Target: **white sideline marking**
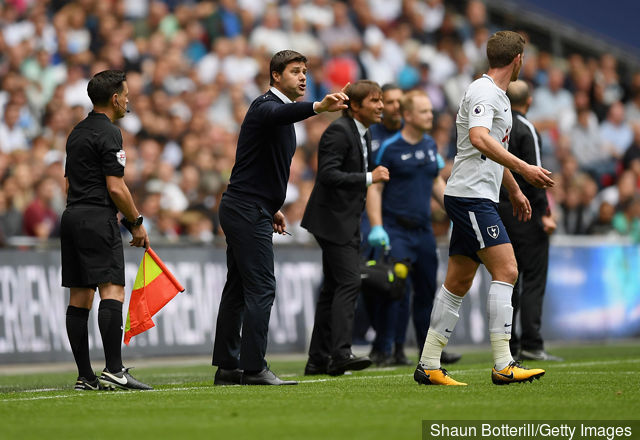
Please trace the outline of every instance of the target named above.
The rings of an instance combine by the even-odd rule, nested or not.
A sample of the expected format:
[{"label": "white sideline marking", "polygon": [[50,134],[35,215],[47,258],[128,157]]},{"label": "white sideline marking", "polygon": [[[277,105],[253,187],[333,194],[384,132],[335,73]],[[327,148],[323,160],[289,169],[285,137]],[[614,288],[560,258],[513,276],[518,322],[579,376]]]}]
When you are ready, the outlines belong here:
[{"label": "white sideline marking", "polygon": [[[158,389],[143,391],[131,391],[121,390],[112,392],[108,391],[95,392],[89,391],[78,391],[68,394],[19,398],[9,399],[2,399],[0,402],[30,401],[37,400],[62,399],[64,398],[81,397],[89,395],[102,396],[112,396],[116,395],[123,396],[130,394],[131,392],[160,393],[187,391],[205,391],[213,388],[213,386],[209,387],[197,386],[199,387],[181,387],[162,389]],[[348,379],[372,379],[389,378],[407,376],[411,375],[405,372],[404,374],[369,376],[347,376]],[[338,378],[327,378],[323,379],[299,380],[299,384],[324,382],[336,380]],[[43,390],[29,390],[34,392]]]},{"label": "white sideline marking", "polygon": [[[73,391],[68,394],[45,396],[41,396],[7,399],[0,400],[2,403],[9,402],[60,399],[91,395],[100,396],[124,396],[136,391],[126,391],[125,390],[109,392]],[[371,376],[363,375],[348,375],[331,378],[313,379],[307,380],[303,379],[298,381],[299,384],[310,383],[319,383],[340,380],[350,380],[377,379],[401,377],[410,377],[412,374],[409,372],[400,374]],[[554,369],[559,368],[569,368],[580,367],[629,363],[633,364],[640,363],[640,358],[634,359],[582,362],[554,362],[550,363]],[[205,391],[213,388],[213,386],[199,387],[182,387],[162,389],[157,389],[145,391],[137,391],[146,393],[161,393],[187,391]],[[450,370],[456,374],[473,373],[488,371],[488,368],[476,369]],[[19,392],[41,392],[61,390],[59,389],[48,389],[36,389],[21,391]],[[638,371],[623,371],[616,374],[638,374]],[[588,374],[585,372],[579,372],[575,371],[570,374]]]}]

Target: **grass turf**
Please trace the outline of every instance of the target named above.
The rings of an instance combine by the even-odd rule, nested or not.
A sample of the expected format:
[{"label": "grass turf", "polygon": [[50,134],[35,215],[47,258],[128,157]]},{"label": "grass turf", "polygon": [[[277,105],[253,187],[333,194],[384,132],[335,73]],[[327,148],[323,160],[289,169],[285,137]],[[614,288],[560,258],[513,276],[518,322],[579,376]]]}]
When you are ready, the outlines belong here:
[{"label": "grass turf", "polygon": [[172,438],[260,439],[412,439],[421,438],[422,420],[466,419],[471,420],[569,420],[638,419],[640,414],[640,345],[635,343],[558,347],[552,352],[565,358],[565,362],[527,362],[528,366],[545,368],[548,372],[540,381],[499,387],[492,384],[490,378],[491,357],[488,349],[466,353],[461,361],[450,368],[451,377],[468,383],[469,387],[444,387],[418,386],[412,379],[413,367],[372,369],[336,378],[326,376],[302,377],[304,361],[274,361],[271,368],[281,375],[301,379],[299,386],[281,387],[212,387],[214,368],[208,365],[156,366],[137,369],[131,372],[138,378],[153,385],[156,390],[149,392],[76,392],[71,389],[75,379],[75,372],[0,375],[0,439],[115,438],[149,439]]}]

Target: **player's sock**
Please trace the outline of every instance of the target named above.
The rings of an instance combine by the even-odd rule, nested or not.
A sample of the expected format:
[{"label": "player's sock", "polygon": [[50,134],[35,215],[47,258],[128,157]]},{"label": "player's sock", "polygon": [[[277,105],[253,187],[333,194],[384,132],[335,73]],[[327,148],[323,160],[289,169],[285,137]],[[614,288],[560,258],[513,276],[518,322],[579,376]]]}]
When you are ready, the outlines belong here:
[{"label": "player's sock", "polygon": [[68,337],[72,351],[78,370],[79,377],[83,377],[89,381],[93,381],[96,377],[91,365],[89,354],[88,329],[88,319],[90,310],[69,305],[66,312],[66,326]]},{"label": "player's sock", "polygon": [[509,343],[511,336],[513,309],[511,305],[511,296],[513,292],[513,286],[509,283],[498,281],[492,281],[489,291],[487,308],[488,314],[489,330],[495,368],[498,372],[507,367],[509,363],[513,361],[510,350]]},{"label": "player's sock", "polygon": [[123,368],[121,353],[121,347],[123,327],[122,308],[123,304],[119,301],[111,299],[105,299],[100,302],[98,317],[98,322],[103,344],[106,362],[106,367],[109,372],[115,373],[121,371]]},{"label": "player's sock", "polygon": [[436,369],[440,368],[440,359],[442,351],[447,344],[448,340],[454,329],[459,317],[458,311],[462,303],[462,298],[450,292],[442,285],[434,300],[433,308],[430,320],[430,327],[428,331],[420,361],[423,366],[428,369]]}]

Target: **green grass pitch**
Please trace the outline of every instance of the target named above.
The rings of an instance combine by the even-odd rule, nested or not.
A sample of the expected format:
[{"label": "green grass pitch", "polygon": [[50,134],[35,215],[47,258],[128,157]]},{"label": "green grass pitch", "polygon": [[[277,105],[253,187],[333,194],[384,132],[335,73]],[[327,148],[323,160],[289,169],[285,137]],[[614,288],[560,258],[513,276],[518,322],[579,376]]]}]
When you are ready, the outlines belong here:
[{"label": "green grass pitch", "polygon": [[524,365],[546,368],[547,374],[539,381],[498,387],[492,384],[490,378],[491,359],[489,349],[466,351],[461,362],[450,367],[452,377],[468,383],[469,387],[437,387],[417,385],[412,379],[413,367],[372,369],[336,378],[321,376],[310,378],[301,376],[305,360],[277,360],[272,363],[272,369],[282,376],[300,379],[300,385],[287,387],[212,387],[214,368],[207,364],[195,365],[147,366],[132,371],[136,377],[155,386],[156,390],[148,392],[76,392],[71,389],[75,379],[75,371],[18,375],[0,373],[0,439],[162,439],[166,438],[259,439],[421,439],[422,420],[468,419],[473,420],[567,420],[640,419],[640,344],[636,341],[601,345],[558,346],[552,351],[566,359],[561,363],[529,362]]}]

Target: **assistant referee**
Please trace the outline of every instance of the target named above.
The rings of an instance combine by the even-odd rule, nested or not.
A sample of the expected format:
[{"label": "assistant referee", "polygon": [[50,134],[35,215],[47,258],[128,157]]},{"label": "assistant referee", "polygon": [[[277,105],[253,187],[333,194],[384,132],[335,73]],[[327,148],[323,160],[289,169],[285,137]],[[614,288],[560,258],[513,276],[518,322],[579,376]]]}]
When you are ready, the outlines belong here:
[{"label": "assistant referee", "polygon": [[[78,370],[78,377],[74,389],[79,390],[96,390],[105,388],[140,389],[147,390],[151,387],[133,378],[123,366],[121,354],[122,328],[122,310],[124,299],[124,264],[123,247],[116,216],[119,210],[124,216],[123,223],[131,231],[133,238],[130,242],[132,246],[149,248],[149,239],[138,210],[123,179],[126,157],[122,144],[122,134],[114,122],[124,116],[128,106],[128,89],[124,71],[108,70],[96,74],[89,82],[87,90],[94,107],[87,117],[75,126],[67,139],[65,175],[67,190],[67,205],[61,220],[62,286],[70,288],[70,298],[66,316],[66,326],[69,340]],[[88,318],[97,287],[101,299],[98,315],[98,322],[104,349],[106,367],[98,378],[89,363]]]}]

